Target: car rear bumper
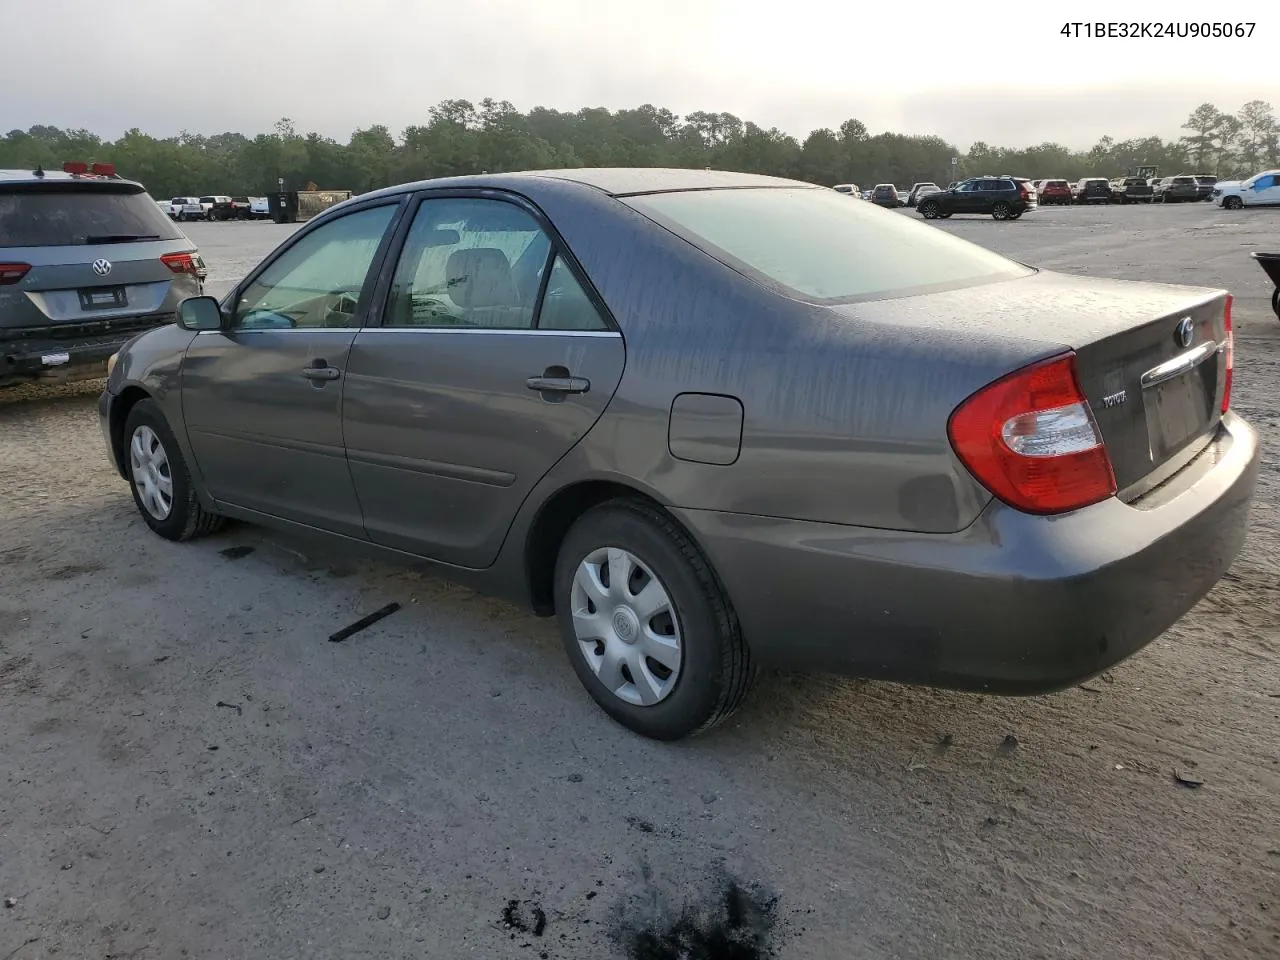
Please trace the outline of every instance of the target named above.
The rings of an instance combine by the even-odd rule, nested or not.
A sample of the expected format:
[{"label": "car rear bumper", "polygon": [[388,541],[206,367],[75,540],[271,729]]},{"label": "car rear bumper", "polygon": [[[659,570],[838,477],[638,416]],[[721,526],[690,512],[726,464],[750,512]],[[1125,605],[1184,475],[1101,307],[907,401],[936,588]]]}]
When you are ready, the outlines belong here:
[{"label": "car rear bumper", "polygon": [[0,386],[34,380],[48,380],[67,382],[105,376],[107,359],[142,331],[172,320],[170,315],[158,319],[150,326],[140,327],[135,323],[120,332],[77,337],[48,336],[40,337],[28,335],[16,340],[0,340]]},{"label": "car rear bumper", "polygon": [[785,667],[821,670],[889,680],[1010,695],[1042,694],[1079,683],[1138,651],[1183,617],[1225,573],[1243,544],[1259,461],[1256,435],[1243,420],[1229,413],[1208,449],[1167,483],[1133,505],[1111,500],[1055,518],[1034,517],[993,501],[972,526],[952,535],[927,535],[695,510],[676,511],[706,551],[733,602],[747,641],[762,661]]}]

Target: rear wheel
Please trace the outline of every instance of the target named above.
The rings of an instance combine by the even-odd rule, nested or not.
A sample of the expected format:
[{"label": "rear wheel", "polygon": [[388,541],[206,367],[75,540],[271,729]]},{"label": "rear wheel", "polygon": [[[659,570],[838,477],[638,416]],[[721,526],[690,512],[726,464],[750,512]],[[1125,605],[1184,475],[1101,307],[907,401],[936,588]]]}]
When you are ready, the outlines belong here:
[{"label": "rear wheel", "polygon": [[152,531],[169,540],[182,541],[214,532],[225,523],[223,518],[204,509],[200,504],[181,450],[156,401],[146,399],[138,402],[129,412],[124,431],[124,456],[126,472],[139,513]]},{"label": "rear wheel", "polygon": [[560,548],[555,571],[555,599],[564,645],[577,676],[600,707],[617,722],[646,737],[673,741],[699,733],[726,719],[742,702],[754,677],[754,666],[731,607],[711,567],[691,539],[662,510],[638,500],[614,500],[588,511],[574,523]]},{"label": "rear wheel", "polygon": [[926,219],[937,219],[941,214],[941,209],[939,204],[935,201],[930,201],[926,200],[918,205],[918,212]]},{"label": "rear wheel", "polygon": [[1273,311],[1280,320],[1280,287],[1277,287],[1272,296],[1272,303]]},{"label": "rear wheel", "polygon": [[1000,221],[1009,219],[1012,212],[1010,205],[1005,202],[997,202],[992,209],[992,217],[996,220]]}]

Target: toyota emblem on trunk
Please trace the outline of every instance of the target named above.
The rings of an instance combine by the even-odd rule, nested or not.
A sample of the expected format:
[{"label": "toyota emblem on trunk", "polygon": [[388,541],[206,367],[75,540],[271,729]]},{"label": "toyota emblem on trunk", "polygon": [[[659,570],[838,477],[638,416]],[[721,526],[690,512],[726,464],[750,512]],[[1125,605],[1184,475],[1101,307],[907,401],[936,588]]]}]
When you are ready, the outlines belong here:
[{"label": "toyota emblem on trunk", "polygon": [[112,265],[110,261],[104,258],[93,261],[92,268],[96,275],[100,277],[106,277],[112,270]]},{"label": "toyota emblem on trunk", "polygon": [[1191,317],[1188,316],[1181,319],[1176,327],[1175,336],[1178,343],[1184,348],[1189,347],[1194,339],[1195,331],[1195,327]]}]

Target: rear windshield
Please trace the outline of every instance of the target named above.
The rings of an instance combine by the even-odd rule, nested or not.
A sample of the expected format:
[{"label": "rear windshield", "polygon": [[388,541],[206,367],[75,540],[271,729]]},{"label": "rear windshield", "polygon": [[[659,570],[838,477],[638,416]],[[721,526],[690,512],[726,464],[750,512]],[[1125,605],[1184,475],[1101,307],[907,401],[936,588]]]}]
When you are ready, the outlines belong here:
[{"label": "rear windshield", "polygon": [[58,246],[139,240],[170,240],[183,238],[183,234],[147,193],[78,186],[74,188],[0,190],[0,247]]},{"label": "rear windshield", "polygon": [[760,283],[793,297],[826,302],[883,299],[1029,275],[1029,268],[934,227],[867,204],[849,204],[825,190],[796,187],[682,191],[625,198],[625,202],[723,262]]},{"label": "rear windshield", "polygon": [[1175,177],[1172,182],[1176,184],[1194,184],[1195,182],[1194,178],[1190,177]]}]

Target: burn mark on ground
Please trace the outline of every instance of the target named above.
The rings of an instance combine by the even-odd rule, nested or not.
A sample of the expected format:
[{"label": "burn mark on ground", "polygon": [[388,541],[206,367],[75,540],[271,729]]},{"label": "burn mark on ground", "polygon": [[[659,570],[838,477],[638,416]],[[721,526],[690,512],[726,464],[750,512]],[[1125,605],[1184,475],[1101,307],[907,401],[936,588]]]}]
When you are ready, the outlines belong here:
[{"label": "burn mark on ground", "polygon": [[759,885],[749,884],[723,873],[713,877],[699,889],[684,887],[690,894],[679,900],[657,889],[646,870],[645,880],[648,888],[624,907],[615,929],[615,939],[628,960],[771,960],[777,956],[775,941],[779,932],[778,898]]}]

